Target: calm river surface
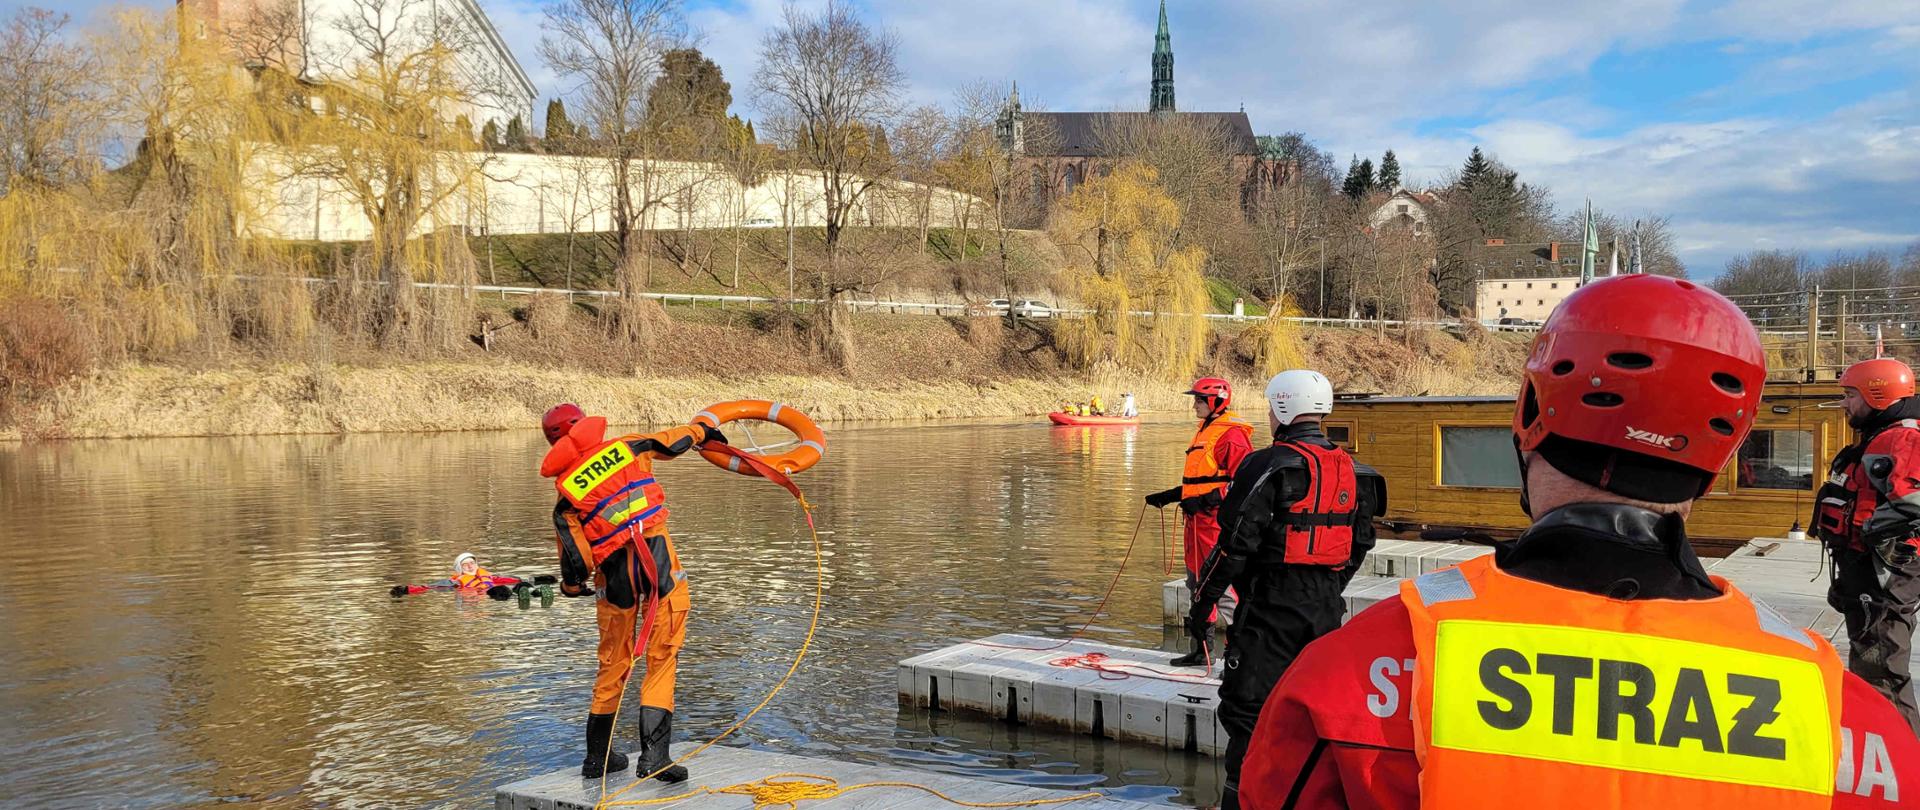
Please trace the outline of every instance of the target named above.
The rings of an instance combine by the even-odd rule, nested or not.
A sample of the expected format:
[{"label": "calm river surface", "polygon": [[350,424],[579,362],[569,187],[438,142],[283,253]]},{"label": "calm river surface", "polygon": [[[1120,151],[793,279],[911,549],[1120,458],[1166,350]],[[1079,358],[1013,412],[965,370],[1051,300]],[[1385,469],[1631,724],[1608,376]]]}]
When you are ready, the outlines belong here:
[{"label": "calm river surface", "polygon": [[[43,806],[491,806],[494,785],[579,764],[596,640],[592,600],[558,599],[550,609],[438,593],[390,599],[388,586],[443,578],[457,552],[471,551],[496,573],[557,573],[550,521],[552,487],[535,473],[546,443],[528,430],[510,433],[136,440],[0,446],[0,632],[7,658],[0,680],[0,804]],[[1218,797],[1217,759],[900,708],[894,692],[897,660],[948,644],[1010,630],[1061,636],[1083,623],[1121,560],[1144,493],[1174,484],[1191,424],[1167,421],[1134,429],[1055,429],[1033,424],[951,424],[830,428],[828,460],[797,478],[816,508],[826,552],[827,599],[814,649],[784,693],[727,744],[1072,788],[1099,787],[1130,798],[1189,805]],[[679,676],[678,737],[705,741],[755,704],[785,670],[806,629],[816,571],[805,527],[790,496],[765,481],[725,473],[692,455],[657,467],[672,506],[671,525],[692,586],[693,612]],[[1174,647],[1160,626],[1161,541],[1151,513],[1116,595],[1088,637],[1135,646]],[[632,751],[633,715],[623,715],[619,738]]]}]

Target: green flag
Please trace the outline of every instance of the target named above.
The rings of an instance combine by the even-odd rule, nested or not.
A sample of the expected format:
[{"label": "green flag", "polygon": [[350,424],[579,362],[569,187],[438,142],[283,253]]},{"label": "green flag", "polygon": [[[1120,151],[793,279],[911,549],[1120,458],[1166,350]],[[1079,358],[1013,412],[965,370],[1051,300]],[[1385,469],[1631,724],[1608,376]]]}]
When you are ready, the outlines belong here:
[{"label": "green flag", "polygon": [[1585,229],[1580,281],[1583,286],[1593,280],[1598,249],[1598,237],[1590,200],[1587,200]]}]

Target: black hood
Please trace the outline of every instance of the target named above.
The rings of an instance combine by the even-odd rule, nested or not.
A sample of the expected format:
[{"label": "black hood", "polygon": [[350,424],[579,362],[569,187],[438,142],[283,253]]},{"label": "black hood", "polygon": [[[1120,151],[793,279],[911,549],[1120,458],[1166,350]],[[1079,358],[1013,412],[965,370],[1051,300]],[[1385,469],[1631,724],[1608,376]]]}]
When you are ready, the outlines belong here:
[{"label": "black hood", "polygon": [[1860,431],[1865,437],[1869,437],[1904,419],[1920,419],[1920,397],[1908,397],[1899,400],[1884,409],[1873,411],[1858,423],[1849,420],[1850,425]]},{"label": "black hood", "polygon": [[1617,599],[1706,599],[1720,595],[1687,540],[1682,518],[1622,504],[1588,504],[1570,504],[1548,512],[1514,542],[1497,548],[1495,562],[1503,571],[1545,584]]}]

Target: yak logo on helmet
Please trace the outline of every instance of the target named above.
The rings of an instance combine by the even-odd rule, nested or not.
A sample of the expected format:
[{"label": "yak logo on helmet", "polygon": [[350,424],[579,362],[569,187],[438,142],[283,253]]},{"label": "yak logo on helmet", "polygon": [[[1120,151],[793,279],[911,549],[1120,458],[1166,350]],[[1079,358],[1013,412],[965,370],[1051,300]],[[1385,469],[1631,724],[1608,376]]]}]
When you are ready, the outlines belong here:
[{"label": "yak logo on helmet", "polygon": [[1689,442],[1684,435],[1668,436],[1645,430],[1638,429],[1631,426],[1626,426],[1626,439],[1675,452],[1683,451]]}]

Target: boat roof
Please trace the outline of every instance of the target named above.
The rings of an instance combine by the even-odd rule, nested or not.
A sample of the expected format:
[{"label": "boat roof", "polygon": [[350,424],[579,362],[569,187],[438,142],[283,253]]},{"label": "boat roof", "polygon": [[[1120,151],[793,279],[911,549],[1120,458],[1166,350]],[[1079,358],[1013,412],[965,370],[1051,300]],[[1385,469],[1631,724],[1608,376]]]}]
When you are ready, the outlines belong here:
[{"label": "boat roof", "polygon": [[1374,396],[1336,399],[1336,406],[1347,404],[1466,404],[1489,403],[1511,403],[1515,401],[1515,395],[1504,396]]},{"label": "boat roof", "polygon": [[[1342,394],[1336,396],[1336,405],[1377,404],[1474,404],[1513,403],[1518,395],[1449,395],[1427,396],[1382,396],[1370,394]],[[1840,395],[1837,384],[1830,381],[1823,381],[1806,383],[1794,381],[1768,381],[1763,391],[1763,400],[1789,398],[1831,399]]]}]

